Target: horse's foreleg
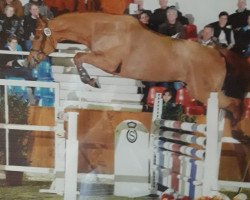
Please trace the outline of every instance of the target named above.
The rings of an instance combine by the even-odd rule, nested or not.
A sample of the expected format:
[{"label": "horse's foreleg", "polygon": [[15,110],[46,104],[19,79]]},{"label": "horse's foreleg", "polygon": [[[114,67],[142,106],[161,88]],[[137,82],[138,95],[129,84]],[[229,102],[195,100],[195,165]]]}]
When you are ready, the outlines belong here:
[{"label": "horse's foreleg", "polygon": [[90,53],[77,53],[74,58],[75,65],[77,66],[78,71],[81,78],[82,82],[89,84],[95,87],[96,87],[97,82],[93,79],[91,79],[86,70],[82,67],[82,63],[87,63],[99,68],[105,71],[110,73],[114,73],[118,71],[121,63],[121,60],[119,54],[120,51],[115,48],[111,50],[101,54],[97,54],[92,52]]},{"label": "horse's foreleg", "polygon": [[82,66],[83,60],[83,58],[86,53],[77,53],[74,58],[74,62],[77,68],[78,72],[80,76],[80,78],[83,83],[91,85],[91,86],[99,88],[99,86],[96,80],[90,77],[86,69]]}]

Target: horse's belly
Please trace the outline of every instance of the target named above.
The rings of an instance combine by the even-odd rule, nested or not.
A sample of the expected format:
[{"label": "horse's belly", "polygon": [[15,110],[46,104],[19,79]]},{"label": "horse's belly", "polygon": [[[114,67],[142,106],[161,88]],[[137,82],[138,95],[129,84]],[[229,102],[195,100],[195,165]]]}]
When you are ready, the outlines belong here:
[{"label": "horse's belly", "polygon": [[[165,62],[165,58],[155,59],[153,59],[141,58],[141,60],[136,62],[129,62],[122,65],[122,70],[121,70],[119,75],[122,76],[129,77],[135,79],[147,81],[159,81],[157,82],[170,81],[178,80],[182,79],[182,81],[185,81],[185,77],[182,75],[184,74],[180,68],[179,69],[180,65],[179,66],[172,62],[173,61]],[[152,60],[156,60],[153,63]]]}]

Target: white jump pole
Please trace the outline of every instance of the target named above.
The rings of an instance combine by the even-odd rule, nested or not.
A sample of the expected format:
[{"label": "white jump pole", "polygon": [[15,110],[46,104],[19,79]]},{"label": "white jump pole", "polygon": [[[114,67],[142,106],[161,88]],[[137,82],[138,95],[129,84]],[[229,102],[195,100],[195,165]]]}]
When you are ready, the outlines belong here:
[{"label": "white jump pole", "polygon": [[65,181],[64,196],[64,200],[76,200],[77,198],[77,182],[78,162],[78,146],[79,146],[77,138],[77,125],[78,113],[76,112],[68,112],[68,138],[66,141],[66,154],[65,175]]},{"label": "white jump pole", "polygon": [[219,151],[219,136],[220,138],[219,131],[219,119],[218,112],[219,114],[218,99],[218,94],[216,93],[210,93],[210,98],[208,99],[207,112],[207,129],[206,133],[207,137],[206,151],[205,166],[204,174],[203,191],[203,195],[210,196],[213,192],[218,191],[218,185],[219,163],[220,156]]}]

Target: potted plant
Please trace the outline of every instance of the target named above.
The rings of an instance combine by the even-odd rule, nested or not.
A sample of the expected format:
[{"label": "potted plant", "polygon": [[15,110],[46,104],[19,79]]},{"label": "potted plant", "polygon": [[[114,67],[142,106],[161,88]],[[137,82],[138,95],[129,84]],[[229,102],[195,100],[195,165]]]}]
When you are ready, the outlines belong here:
[{"label": "potted plant", "polygon": [[[25,130],[9,130],[9,164],[12,165],[25,166],[29,165],[28,156],[27,156],[29,145],[30,139],[30,134]],[[12,94],[8,96],[9,112],[9,123],[14,124],[27,124],[28,116],[28,102],[21,97],[23,96]],[[23,173],[21,172],[6,171],[6,181],[7,185],[21,185],[22,181]],[[1,164],[6,164],[5,154],[6,156],[6,140],[5,129],[0,129],[0,160]],[[5,123],[5,107],[4,98],[2,95],[0,98],[0,123]]]}]

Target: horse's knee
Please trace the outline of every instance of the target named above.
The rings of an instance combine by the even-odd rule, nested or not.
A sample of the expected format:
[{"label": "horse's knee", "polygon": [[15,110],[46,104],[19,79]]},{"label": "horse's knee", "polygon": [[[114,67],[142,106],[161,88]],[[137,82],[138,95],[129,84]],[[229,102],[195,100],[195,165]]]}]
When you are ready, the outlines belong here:
[{"label": "horse's knee", "polygon": [[76,54],[73,59],[74,62],[78,69],[79,66],[80,68],[83,62],[83,58],[85,54],[86,53],[82,53],[80,52]]}]

